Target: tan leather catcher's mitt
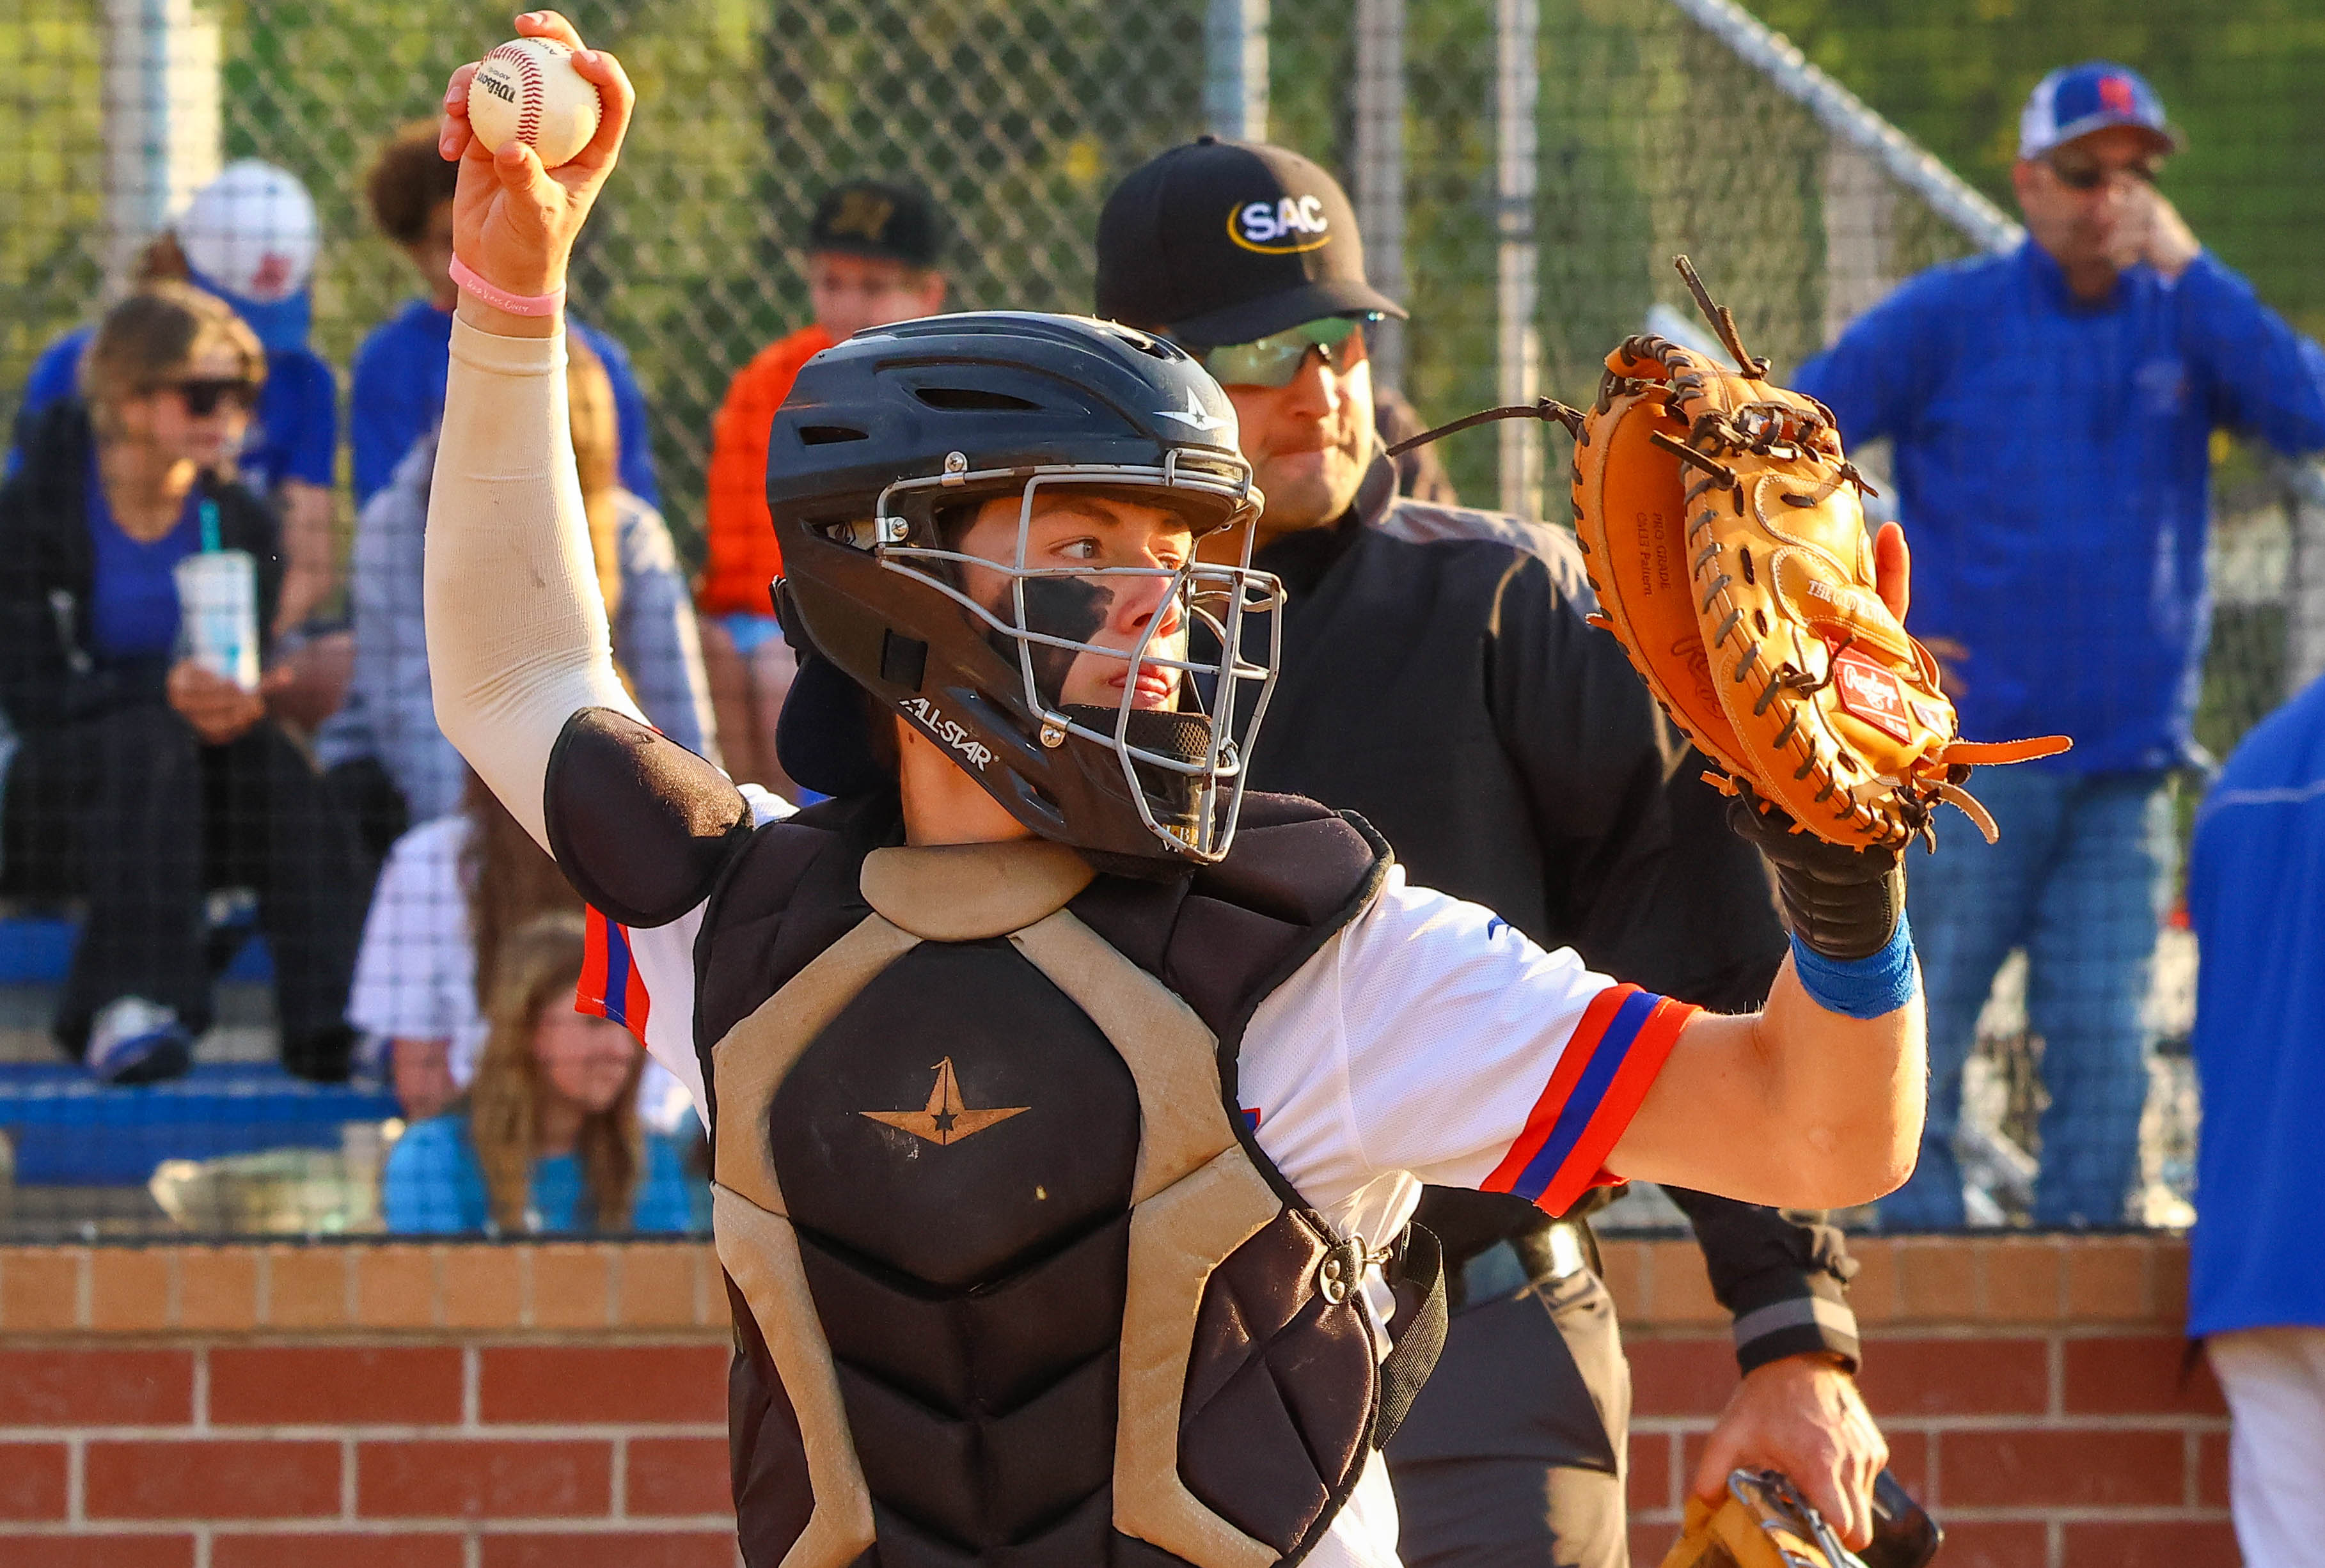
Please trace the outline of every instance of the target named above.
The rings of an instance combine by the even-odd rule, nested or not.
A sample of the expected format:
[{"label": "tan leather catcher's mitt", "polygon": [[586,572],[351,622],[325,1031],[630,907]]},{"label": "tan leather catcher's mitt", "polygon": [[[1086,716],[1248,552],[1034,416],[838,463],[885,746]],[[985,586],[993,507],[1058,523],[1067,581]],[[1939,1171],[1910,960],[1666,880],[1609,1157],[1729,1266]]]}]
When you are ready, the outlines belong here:
[{"label": "tan leather catcher's mitt", "polygon": [[1727,1495],[1716,1508],[1692,1496],[1687,1500],[1682,1534],[1662,1562],[1662,1568],[1848,1568],[1858,1563],[1786,1479],[1777,1471],[1732,1471]]},{"label": "tan leather catcher's mitt", "polygon": [[2026,761],[2068,749],[2064,736],[1996,743],[1963,741],[1931,654],[1907,633],[1878,596],[1856,469],[1845,460],[1831,412],[1815,400],[1768,383],[1766,362],[1746,353],[1728,311],[1713,304],[1683,256],[1677,263],[1737,364],[1733,370],[1658,336],[1632,337],[1609,355],[1597,403],[1580,419],[1572,478],[1573,514],[1601,615],[1672,719],[1717,763],[1818,836],[1844,845],[1897,844],[1928,831],[1934,803],[1951,800],[1993,841],[1991,816],[1961,787],[1972,764]]}]

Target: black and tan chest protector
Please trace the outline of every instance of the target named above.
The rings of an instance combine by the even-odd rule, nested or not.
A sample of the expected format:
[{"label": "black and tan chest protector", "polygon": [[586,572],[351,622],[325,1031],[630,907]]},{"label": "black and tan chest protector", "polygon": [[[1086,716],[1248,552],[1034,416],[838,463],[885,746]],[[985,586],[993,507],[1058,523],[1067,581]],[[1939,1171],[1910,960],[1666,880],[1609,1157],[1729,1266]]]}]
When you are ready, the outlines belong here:
[{"label": "black and tan chest protector", "polygon": [[715,1226],[738,1331],[730,1411],[740,1536],[750,1568],[1008,1564],[1012,1568],[1262,1568],[1299,1559],[1323,1534],[1434,1348],[1403,1344],[1381,1368],[1356,1289],[1366,1243],[1331,1236],[1253,1143],[1234,1095],[1235,1048],[1253,1009],[1370,899],[1387,862],[1369,834],[1303,801],[1255,801],[1229,862],[1165,883],[1098,876],[1073,852],[1042,841],[943,848],[884,848],[876,807],[832,807],[759,831],[719,884],[698,947],[699,1041],[714,1103]]}]

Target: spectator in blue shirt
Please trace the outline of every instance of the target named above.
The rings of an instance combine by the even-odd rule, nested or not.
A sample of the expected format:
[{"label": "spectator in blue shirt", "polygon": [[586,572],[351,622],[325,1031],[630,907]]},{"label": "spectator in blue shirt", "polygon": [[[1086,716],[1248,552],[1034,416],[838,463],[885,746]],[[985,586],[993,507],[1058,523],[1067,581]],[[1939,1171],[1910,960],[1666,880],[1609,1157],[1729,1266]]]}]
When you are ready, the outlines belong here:
[{"label": "spectator in blue shirt", "polygon": [[254,583],[260,661],[273,666],[272,621],[283,578],[277,518],[229,475],[266,369],[261,344],[225,301],[183,282],[153,282],[117,304],[99,325],[81,366],[86,398],[53,406],[28,429],[23,469],[0,490],[0,711],[20,741],[0,791],[0,867],[11,894],[85,901],[86,917],[51,1028],[60,1047],[110,1083],[150,1082],[181,1074],[214,1014],[201,911],[208,890],[253,887],[274,964],[276,1010],[285,1065],[310,1079],[345,1079],[353,1036],[342,1017],[372,873],[353,828],[334,807],[308,753],[273,716],[285,671],[273,665],[253,689],[196,658],[181,632],[180,570],[199,553],[245,557]]},{"label": "spectator in blue shirt", "polygon": [[[408,302],[364,338],[353,364],[350,438],[355,500],[359,512],[394,476],[397,466],[416,442],[432,434],[440,420],[449,365],[452,311],[459,295],[448,274],[452,251],[452,198],[459,170],[438,153],[435,121],[408,125],[383,148],[366,180],[366,195],[375,224],[409,257],[429,293]],[[660,507],[647,410],[624,347],[569,313],[569,327],[602,361],[615,390],[623,487],[650,506]]]},{"label": "spectator in blue shirt", "polygon": [[2230,1499],[2245,1561],[2255,1565],[2313,1562],[2325,1526],[2325,1145],[2317,1130],[2325,1121],[2325,680],[2319,680],[2246,736],[2196,816],[2186,897],[2201,954],[2193,1045],[2204,1112],[2198,1165],[2199,1215],[2192,1239],[2188,1334],[2203,1340],[2235,1418],[2230,1450]]},{"label": "spectator in blue shirt", "polygon": [[2137,1167],[2137,1128],[2146,1093],[2144,1012],[2158,925],[2173,865],[2170,772],[2202,760],[2191,731],[2210,615],[2206,564],[2210,435],[2223,428],[2258,437],[2288,455],[2325,447],[2325,355],[2256,300],[2248,283],[2199,245],[2154,181],[2177,141],[2150,86],[2124,67],[2095,61],[2046,76],[2024,110],[2014,181],[2030,236],[2014,251],[1941,266],[1910,281],[1799,372],[1794,384],[1831,405],[1850,444],[1893,439],[1900,510],[1915,553],[1915,630],[1940,655],[1968,737],[2069,733],[2075,750],[2050,761],[1980,774],[1976,788],[2002,830],[1997,846],[1964,833],[1914,867],[1909,899],[1928,992],[1931,1092],[1919,1170],[1881,1209],[1892,1229],[1960,1226],[1965,1201],[1953,1152],[1962,1068],[1993,977],[2012,948],[2027,950],[2029,1027],[2043,1038],[2047,1091],[2033,1219],[2050,1226],[2120,1223]]},{"label": "spectator in blue shirt", "polygon": [[[273,502],[282,521],[286,568],[274,631],[279,634],[304,623],[337,586],[331,502],[338,435],[337,382],[329,366],[309,346],[312,274],[320,245],[316,212],[305,188],[288,171],[246,159],[227,166],[140,255],[135,281],[185,281],[227,301],[256,335],[266,352],[266,383],[238,457],[238,478],[255,493]],[[56,339],[38,357],[23,391],[8,472],[15,471],[26,434],[42,412],[77,395],[79,366],[94,329],[84,327]]]},{"label": "spectator in blue shirt", "polygon": [[573,1010],[585,957],[584,925],[578,916],[559,913],[537,918],[508,935],[496,959],[488,1009],[489,1030],[471,1089],[452,1112],[414,1124],[397,1143],[384,1172],[383,1209],[390,1231],[427,1233],[666,1232],[693,1229],[693,1186],[673,1144],[643,1131],[636,1102],[644,1054],[624,1027]]}]

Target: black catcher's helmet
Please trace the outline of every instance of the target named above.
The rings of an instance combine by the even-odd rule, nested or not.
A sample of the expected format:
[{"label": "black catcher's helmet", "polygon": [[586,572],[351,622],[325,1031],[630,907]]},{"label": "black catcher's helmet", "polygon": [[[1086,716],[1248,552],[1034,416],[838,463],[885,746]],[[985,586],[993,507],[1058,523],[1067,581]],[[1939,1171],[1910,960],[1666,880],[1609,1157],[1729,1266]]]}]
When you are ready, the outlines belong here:
[{"label": "black catcher's helmet", "polygon": [[[1281,585],[1248,566],[1251,530],[1245,529],[1241,564],[1066,567],[1029,564],[1027,537],[1042,492],[1079,485],[1181,513],[1199,536],[1252,520],[1261,508],[1226,394],[1181,347],[1134,329],[1081,318],[999,311],[935,317],[866,331],[809,360],[773,423],[767,493],[787,576],[774,586],[780,616],[802,660],[777,737],[784,769],[801,783],[837,795],[885,785],[871,759],[861,687],[930,737],[1032,832],[1090,852],[1164,862],[1213,862],[1227,853],[1241,798],[1244,760],[1274,682]],[[1096,646],[1090,640],[1124,578],[1160,579],[1190,638],[1182,657],[1150,648],[1165,616],[1150,615],[1134,648]],[[1014,559],[959,554],[958,530],[978,504],[1004,495],[1019,501]],[[1092,706],[1062,700],[1066,672],[1081,658],[1109,659],[1126,672],[1118,703]],[[1139,673],[1177,670],[1175,709],[1136,706]],[[983,603],[968,591],[971,569],[991,589]]]}]

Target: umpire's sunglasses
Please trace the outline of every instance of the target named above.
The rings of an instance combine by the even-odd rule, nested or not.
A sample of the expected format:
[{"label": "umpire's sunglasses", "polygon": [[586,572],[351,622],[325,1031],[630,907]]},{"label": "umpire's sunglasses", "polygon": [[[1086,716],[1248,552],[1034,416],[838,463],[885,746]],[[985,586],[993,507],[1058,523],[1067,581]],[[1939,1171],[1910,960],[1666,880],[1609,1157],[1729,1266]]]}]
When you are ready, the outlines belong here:
[{"label": "umpire's sunglasses", "polygon": [[2054,153],[2045,160],[2053,175],[2069,189],[2084,194],[2098,189],[2117,172],[2152,187],[2157,182],[2161,167],[2160,161],[2151,158],[2111,168],[2082,152]]},{"label": "umpire's sunglasses", "polygon": [[255,406],[259,394],[259,385],[241,378],[192,378],[159,383],[150,390],[172,392],[181,399],[190,418],[207,418],[217,412],[222,402],[231,401],[240,411],[248,412]]},{"label": "umpire's sunglasses", "polygon": [[1357,317],[1339,316],[1318,318],[1251,342],[1194,350],[1199,362],[1221,384],[1283,388],[1297,378],[1311,351],[1318,353],[1329,369],[1341,374],[1362,358],[1365,347],[1362,328],[1366,322],[1380,319],[1376,312]]}]

